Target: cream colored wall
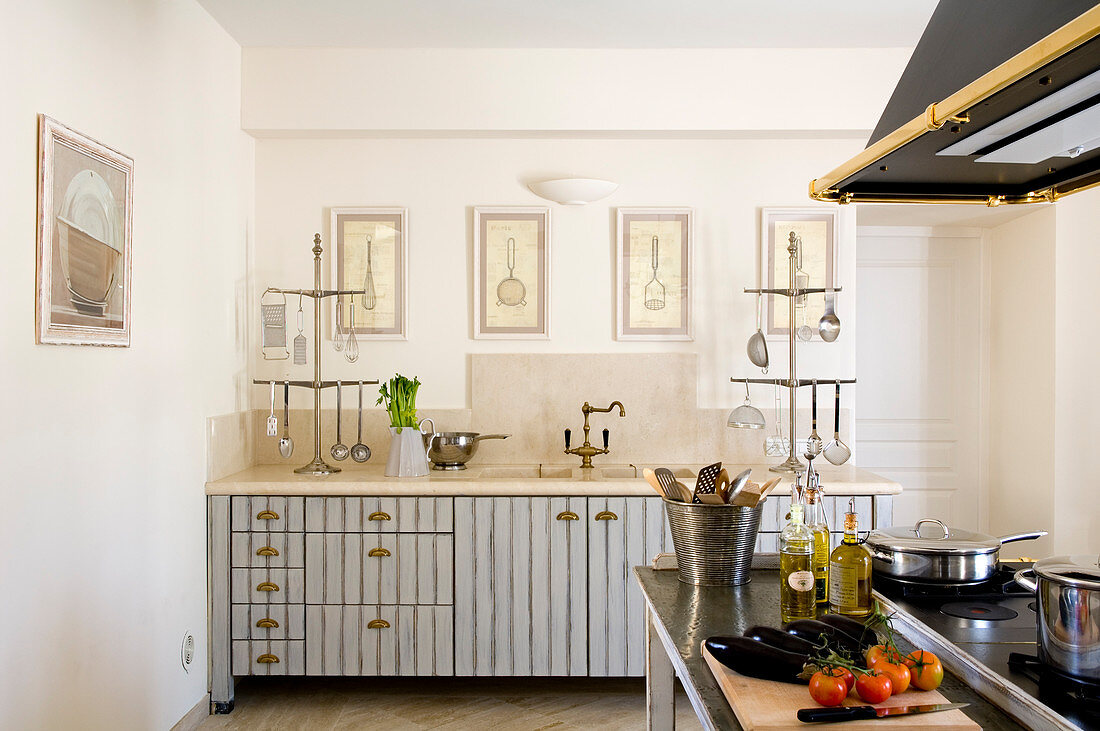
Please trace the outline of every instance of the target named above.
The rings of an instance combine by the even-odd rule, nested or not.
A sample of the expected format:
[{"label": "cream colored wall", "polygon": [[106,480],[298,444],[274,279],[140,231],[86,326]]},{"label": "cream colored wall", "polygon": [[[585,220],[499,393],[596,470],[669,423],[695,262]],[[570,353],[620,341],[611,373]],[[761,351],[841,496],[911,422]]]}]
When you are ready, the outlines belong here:
[{"label": "cream colored wall", "polygon": [[[330,206],[400,205],[409,207],[409,340],[361,342],[361,360],[352,366],[325,344],[325,377],[349,380],[390,375],[396,371],[422,378],[419,403],[428,408],[469,408],[469,353],[696,353],[699,357],[698,400],[687,407],[726,408],[741,402],[744,394],[728,382],[728,377],[761,375],[745,358],[745,343],[755,327],[755,300],[740,291],[757,283],[759,206],[814,206],[806,197],[806,182],[862,147],[853,140],[408,139],[264,139],[257,142],[257,234],[253,297],[270,285],[293,287],[311,284],[311,237],[319,231],[327,244]],[[683,205],[695,207],[696,336],[694,342],[619,342],[614,339],[614,207]],[[543,341],[487,341],[471,339],[472,205],[547,205],[552,209],[552,339]],[[853,374],[856,334],[853,210],[838,207],[844,227],[840,242],[838,281],[846,290],[837,300],[844,330],[838,342],[800,345],[800,372],[824,378]],[[557,172],[607,177],[622,185],[611,197],[584,207],[561,206],[537,199],[521,182]],[[254,352],[251,368],[258,378],[308,378],[312,367],[263,360]],[[653,371],[646,375],[656,384],[694,379],[694,374]],[[785,351],[782,341],[770,342],[774,374],[784,375]],[[258,386],[253,391],[253,406],[266,409],[268,395]],[[771,407],[770,388],[755,391],[758,406]],[[582,404],[584,374],[561,374],[580,382],[573,400]],[[293,403],[308,407],[308,393],[297,393]],[[325,406],[334,407],[333,394],[326,394]]]},{"label": "cream colored wall", "polygon": [[1046,208],[988,230],[987,234],[989,262],[989,469],[988,512],[990,533],[1000,535],[1039,529],[1051,531],[1052,537],[1009,547],[1007,555],[1049,556],[1060,533],[1055,531],[1055,330],[1055,221],[1064,204],[1060,202],[1056,208]]},{"label": "cream colored wall", "polygon": [[1056,482],[1054,506],[1055,548],[1057,553],[1100,554],[1100,534],[1095,525],[1098,505],[1097,491],[1096,442],[1097,415],[1100,411],[1100,383],[1097,379],[1097,365],[1100,361],[1100,344],[1095,325],[1100,307],[1097,301],[1097,274],[1100,270],[1100,249],[1097,245],[1097,233],[1100,229],[1100,190],[1095,189],[1063,198],[1057,204],[1055,253],[1054,326],[1055,367],[1054,478]]},{"label": "cream colored wall", "polygon": [[[246,368],[236,301],[245,288],[253,146],[239,126],[240,49],[198,5],[190,0],[45,0],[33,3],[4,3],[0,12],[0,68],[5,69],[3,111],[0,115],[0,235],[6,252],[0,271],[0,377],[4,390],[0,443],[4,467],[0,516],[0,727],[16,729],[165,729],[182,717],[206,692],[205,454],[204,419],[243,406],[232,377]],[[40,111],[134,157],[132,347],[120,349],[34,345],[36,119]],[[180,643],[187,628],[195,634],[198,652],[189,674],[180,665]]]}]

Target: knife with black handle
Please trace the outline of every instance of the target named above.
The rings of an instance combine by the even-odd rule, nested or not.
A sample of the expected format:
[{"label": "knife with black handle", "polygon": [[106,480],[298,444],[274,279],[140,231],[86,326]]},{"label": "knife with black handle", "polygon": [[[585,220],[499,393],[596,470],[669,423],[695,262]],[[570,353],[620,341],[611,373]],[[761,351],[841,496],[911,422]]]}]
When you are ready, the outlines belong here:
[{"label": "knife with black handle", "polygon": [[826,708],[815,708],[801,709],[797,711],[797,720],[807,723],[832,723],[859,720],[881,719],[913,714],[928,713],[951,710],[966,707],[969,703],[944,703],[894,707],[890,708],[878,708],[868,705]]}]

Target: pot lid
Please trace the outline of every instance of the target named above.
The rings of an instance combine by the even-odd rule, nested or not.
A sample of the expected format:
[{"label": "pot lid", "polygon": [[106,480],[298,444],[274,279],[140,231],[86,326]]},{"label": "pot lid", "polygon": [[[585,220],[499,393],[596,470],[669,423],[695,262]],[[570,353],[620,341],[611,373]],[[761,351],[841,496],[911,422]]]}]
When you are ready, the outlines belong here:
[{"label": "pot lid", "polygon": [[1033,566],[1036,575],[1057,584],[1092,590],[1100,590],[1100,559],[1095,555],[1075,555],[1071,556],[1056,556],[1042,559]]},{"label": "pot lid", "polygon": [[880,549],[913,553],[932,554],[975,555],[993,553],[1001,547],[1001,539],[984,534],[948,527],[942,522],[934,519],[922,519],[913,526],[893,526],[889,528],[872,531],[866,540],[868,544]]}]

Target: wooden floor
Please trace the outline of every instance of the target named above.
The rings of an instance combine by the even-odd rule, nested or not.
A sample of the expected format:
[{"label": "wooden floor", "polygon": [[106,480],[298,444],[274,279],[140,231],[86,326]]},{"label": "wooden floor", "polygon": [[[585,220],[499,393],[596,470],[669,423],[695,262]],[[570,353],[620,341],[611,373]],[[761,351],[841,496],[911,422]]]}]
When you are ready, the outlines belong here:
[{"label": "wooden floor", "polygon": [[[580,729],[637,730],[645,727],[644,679],[544,678],[460,678],[413,678],[385,679],[341,678],[249,678],[237,685],[235,710],[231,714],[207,717],[199,729],[382,729],[389,731],[432,729],[523,730],[555,729],[565,731]],[[677,729],[693,730],[701,728],[685,695],[677,688]]]}]

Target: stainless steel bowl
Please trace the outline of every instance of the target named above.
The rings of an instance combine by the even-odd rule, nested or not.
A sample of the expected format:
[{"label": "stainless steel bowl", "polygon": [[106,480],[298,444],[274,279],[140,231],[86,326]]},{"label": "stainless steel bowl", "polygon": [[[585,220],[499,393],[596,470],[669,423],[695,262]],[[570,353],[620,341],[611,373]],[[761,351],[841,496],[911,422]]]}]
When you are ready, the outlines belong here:
[{"label": "stainless steel bowl", "polygon": [[467,468],[466,464],[476,453],[479,441],[487,439],[502,439],[509,438],[510,434],[490,434],[486,435],[470,432],[436,432],[429,434],[425,434],[428,450],[428,458],[433,464],[433,470],[463,470]]}]

